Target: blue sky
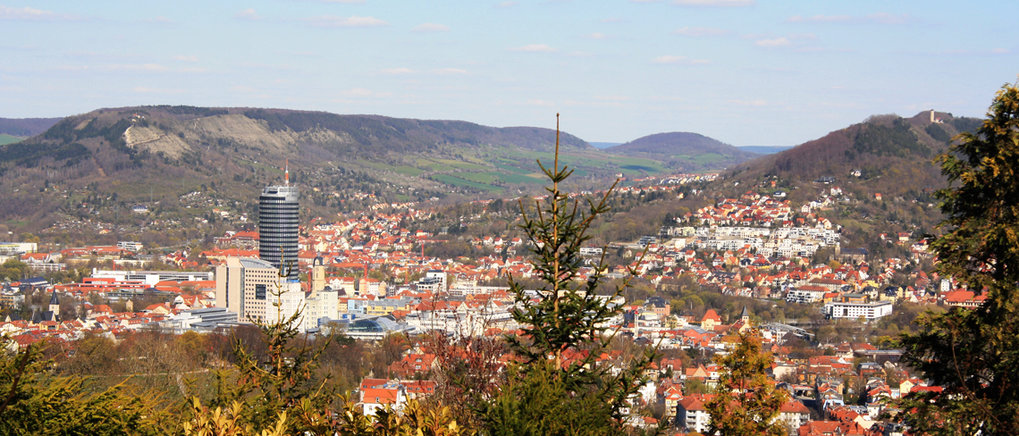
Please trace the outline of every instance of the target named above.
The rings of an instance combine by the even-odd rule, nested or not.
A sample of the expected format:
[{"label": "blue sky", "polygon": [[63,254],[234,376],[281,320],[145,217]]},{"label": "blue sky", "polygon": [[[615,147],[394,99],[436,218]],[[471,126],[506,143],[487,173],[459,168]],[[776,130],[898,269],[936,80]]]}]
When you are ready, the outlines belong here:
[{"label": "blue sky", "polygon": [[487,125],[554,127],[556,111],[562,114],[562,129],[589,141],[623,142],[657,132],[694,131],[734,145],[796,145],[877,114],[894,113],[906,116],[931,108],[960,115],[983,116],[996,90],[1019,75],[1019,2],[877,1],[665,0],[655,1],[434,1],[314,0],[121,2],[52,1],[9,4],[0,2],[0,118],[51,117],[84,113],[97,108],[157,104],[269,107],[430,119],[459,119]]}]

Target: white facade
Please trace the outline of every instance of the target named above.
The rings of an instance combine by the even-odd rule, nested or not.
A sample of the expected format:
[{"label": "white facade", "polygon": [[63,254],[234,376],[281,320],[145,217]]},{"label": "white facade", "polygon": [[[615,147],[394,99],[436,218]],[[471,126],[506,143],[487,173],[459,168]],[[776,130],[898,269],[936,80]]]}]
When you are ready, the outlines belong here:
[{"label": "white facade", "polygon": [[786,295],[786,301],[797,303],[807,304],[819,301],[822,299],[827,291],[823,291],[810,289],[794,289],[796,288],[790,290]]},{"label": "white facade", "polygon": [[703,434],[707,432],[710,419],[710,413],[706,410],[695,409],[693,410],[689,410],[683,409],[682,402],[678,408],[677,421],[683,427],[687,430]]},{"label": "white facade", "polygon": [[214,280],[214,274],[210,272],[168,271],[144,271],[122,270],[101,270],[93,268],[91,277],[96,278],[111,278],[119,282],[132,281],[140,281],[149,286],[154,286],[162,281],[207,281]]},{"label": "white facade", "polygon": [[305,301],[304,318],[304,326],[306,331],[315,328],[319,327],[319,322],[324,318],[335,320],[339,319],[338,310],[338,292],[334,291],[319,290],[311,293]]},{"label": "white facade", "polygon": [[861,318],[870,320],[880,318],[892,314],[893,304],[889,301],[880,301],[882,302],[860,303],[838,302],[827,303],[824,307],[824,312],[829,318],[836,319],[844,318],[851,319],[856,319]]}]

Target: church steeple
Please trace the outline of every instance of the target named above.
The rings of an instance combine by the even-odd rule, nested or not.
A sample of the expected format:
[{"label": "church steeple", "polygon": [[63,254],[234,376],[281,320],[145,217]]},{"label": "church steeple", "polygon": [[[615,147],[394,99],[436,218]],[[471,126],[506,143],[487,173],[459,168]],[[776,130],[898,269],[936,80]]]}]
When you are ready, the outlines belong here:
[{"label": "church steeple", "polygon": [[56,290],[54,290],[51,295],[50,302],[49,301],[48,311],[52,313],[52,318],[55,322],[59,320],[60,304],[58,296]]},{"label": "church steeple", "polygon": [[59,312],[59,299],[55,289],[51,295],[50,301],[49,304],[49,310],[54,312],[55,313]]}]

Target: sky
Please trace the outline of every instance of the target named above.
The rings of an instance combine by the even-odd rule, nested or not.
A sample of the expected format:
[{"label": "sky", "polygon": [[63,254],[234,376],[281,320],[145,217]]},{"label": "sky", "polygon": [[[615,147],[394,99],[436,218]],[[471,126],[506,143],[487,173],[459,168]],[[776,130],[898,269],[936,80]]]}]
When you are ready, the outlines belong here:
[{"label": "sky", "polygon": [[1005,1],[635,0],[441,1],[319,0],[188,1],[49,1],[11,3],[0,0],[0,118],[61,117],[112,107],[162,104],[226,107],[266,107],[426,119],[458,119],[485,125],[555,127],[555,114],[560,112],[562,129],[587,141],[624,142],[658,132],[693,131],[733,145],[796,145],[878,114],[912,115],[929,109],[982,118],[996,91],[1019,75],[1019,1]]}]

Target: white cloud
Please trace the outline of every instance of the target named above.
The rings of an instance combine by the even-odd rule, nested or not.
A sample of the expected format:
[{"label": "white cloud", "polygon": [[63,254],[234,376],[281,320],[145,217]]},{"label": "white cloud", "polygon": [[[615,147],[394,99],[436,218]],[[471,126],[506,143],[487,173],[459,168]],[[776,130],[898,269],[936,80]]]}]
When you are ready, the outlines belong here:
[{"label": "white cloud", "polygon": [[711,62],[704,59],[691,59],[685,56],[667,55],[663,55],[655,58],[653,62],[657,64],[673,64],[694,65],[698,65],[707,64]]},{"label": "white cloud", "polygon": [[352,88],[343,92],[344,95],[358,97],[366,97],[375,94],[370,90],[363,88]]},{"label": "white cloud", "polygon": [[714,36],[722,36],[727,35],[731,32],[725,29],[704,27],[683,27],[673,31],[673,34],[695,37]]},{"label": "white cloud", "polygon": [[260,18],[256,11],[252,8],[248,8],[238,12],[234,16],[235,18],[243,20],[248,20],[252,21],[257,20]]},{"label": "white cloud", "polygon": [[15,8],[0,5],[0,20],[21,21],[64,21],[77,19],[76,17],[55,13],[51,11],[37,9],[30,7]]},{"label": "white cloud", "polygon": [[910,20],[910,16],[905,14],[899,15],[880,12],[869,14],[865,16],[839,15],[819,15],[807,16],[795,15],[786,19],[786,22],[793,23],[833,23],[856,24],[888,24],[893,25],[906,23]]},{"label": "white cloud", "polygon": [[785,21],[795,23],[811,22],[816,23],[824,23],[847,22],[851,21],[853,18],[848,15],[816,15],[808,17],[804,17],[799,15],[795,15],[790,17]]},{"label": "white cloud", "polygon": [[852,49],[840,48],[836,48],[816,46],[805,46],[794,49],[796,52],[807,53],[839,53],[844,54],[851,53],[855,53],[856,51]]},{"label": "white cloud", "polygon": [[776,38],[764,39],[760,39],[755,41],[755,45],[762,47],[779,47],[791,45],[791,41],[786,37],[778,37]]},{"label": "white cloud", "polygon": [[937,51],[933,53],[940,56],[943,55],[952,55],[975,56],[1001,55],[1006,54],[1010,54],[1011,50],[998,47],[1000,48],[984,49],[954,49]]},{"label": "white cloud", "polygon": [[881,12],[883,13],[876,13],[867,15],[867,20],[874,23],[885,24],[902,24],[906,23],[910,19],[909,15],[905,14],[899,15],[891,14]]},{"label": "white cloud", "polygon": [[755,0],[673,0],[673,4],[684,6],[697,6],[720,7],[734,7],[751,6],[755,4]]},{"label": "white cloud", "polygon": [[513,51],[524,52],[542,52],[549,53],[557,50],[545,44],[530,44],[525,46],[510,48],[509,50]]},{"label": "white cloud", "polygon": [[154,63],[145,63],[141,64],[111,64],[89,65],[67,65],[58,67],[59,70],[66,71],[92,71],[115,72],[139,72],[160,73],[164,72],[181,73],[200,73],[208,71],[204,68],[198,67],[170,67],[162,64]]},{"label": "white cloud", "polygon": [[181,94],[185,91],[181,89],[167,88],[154,88],[138,86],[131,89],[136,93],[149,94]]},{"label": "white cloud", "polygon": [[384,26],[388,24],[386,21],[373,17],[364,17],[356,16],[346,17],[328,16],[323,16],[315,17],[305,20],[310,24],[317,27],[336,28],[371,27]]},{"label": "white cloud", "polygon": [[424,23],[414,27],[412,30],[416,32],[445,32],[450,30],[448,26],[446,25],[435,23]]},{"label": "white cloud", "polygon": [[384,69],[381,71],[386,74],[397,75],[410,74],[414,72],[412,69],[404,67],[400,67],[396,68],[392,68]]},{"label": "white cloud", "polygon": [[741,106],[745,106],[760,107],[768,105],[767,101],[762,99],[744,100],[732,99],[734,100],[728,100],[727,102],[734,105]]},{"label": "white cloud", "polygon": [[632,99],[628,96],[614,95],[607,95],[603,96],[595,96],[593,99],[601,101],[618,102],[629,101]]},{"label": "white cloud", "polygon": [[146,63],[144,64],[122,64],[110,65],[109,68],[113,70],[138,71],[163,72],[171,70],[166,66],[161,64],[151,63]]}]

